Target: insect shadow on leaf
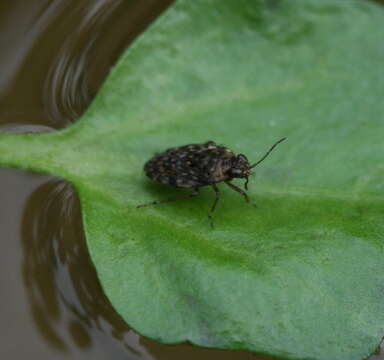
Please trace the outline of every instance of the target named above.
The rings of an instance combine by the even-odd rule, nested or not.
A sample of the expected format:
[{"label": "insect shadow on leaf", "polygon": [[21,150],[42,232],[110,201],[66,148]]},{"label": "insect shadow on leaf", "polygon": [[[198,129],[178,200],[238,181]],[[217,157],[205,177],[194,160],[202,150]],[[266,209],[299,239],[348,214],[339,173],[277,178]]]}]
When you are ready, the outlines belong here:
[{"label": "insect shadow on leaf", "polygon": [[[180,200],[193,197],[199,194],[199,187],[211,185],[215,193],[215,197],[214,202],[208,213],[211,226],[213,228],[213,213],[217,205],[220,198],[220,192],[216,183],[223,182],[231,188],[243,196],[246,202],[251,203],[247,194],[249,177],[252,173],[251,169],[258,165],[270,154],[277,145],[286,139],[285,137],[274,143],[268,151],[255,164],[250,164],[246,156],[242,154],[236,155],[233,151],[226,147],[218,145],[212,141],[200,144],[190,144],[178,147],[170,148],[161,153],[155,155],[148,161],[144,164],[144,170],[147,176],[152,179],[166,185],[179,188],[191,188],[195,190],[192,193],[180,195],[166,199],[154,201],[137,206],[138,208]],[[235,178],[245,178],[244,187],[245,191],[231,182]]]}]

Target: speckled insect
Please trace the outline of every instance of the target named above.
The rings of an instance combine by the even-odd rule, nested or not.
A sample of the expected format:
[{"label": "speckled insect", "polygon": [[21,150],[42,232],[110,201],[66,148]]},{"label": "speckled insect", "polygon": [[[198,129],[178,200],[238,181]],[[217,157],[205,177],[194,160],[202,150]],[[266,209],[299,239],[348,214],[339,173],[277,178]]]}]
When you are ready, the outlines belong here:
[{"label": "speckled insect", "polygon": [[279,143],[287,138],[282,138],[273,145],[262,158],[255,163],[251,165],[245,155],[241,154],[236,155],[233,151],[226,147],[217,145],[215,142],[211,141],[201,144],[192,144],[168,149],[162,153],[154,155],[149,161],[145,163],[144,170],[148,177],[163,184],[179,188],[193,188],[194,192],[162,200],[155,201],[137,206],[142,207],[152,205],[188,198],[198,195],[200,187],[211,185],[215,193],[215,200],[208,214],[212,227],[213,225],[212,216],[220,197],[220,192],[216,184],[223,181],[228,186],[242,195],[248,203],[250,202],[247,193],[237,186],[230,182],[235,178],[246,178],[244,188],[248,191],[248,177],[252,174],[251,169],[255,167],[263,161]]}]

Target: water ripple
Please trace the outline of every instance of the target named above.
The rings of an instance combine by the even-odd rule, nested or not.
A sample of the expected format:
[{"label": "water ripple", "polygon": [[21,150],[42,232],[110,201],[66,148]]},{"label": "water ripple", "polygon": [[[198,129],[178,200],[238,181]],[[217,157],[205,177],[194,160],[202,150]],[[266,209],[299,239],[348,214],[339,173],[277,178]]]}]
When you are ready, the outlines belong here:
[{"label": "water ripple", "polygon": [[67,125],[78,119],[93,97],[88,76],[88,68],[96,56],[95,51],[95,45],[102,35],[105,24],[110,18],[121,4],[121,0],[110,1],[108,0],[101,0],[90,2],[86,5],[79,3],[70,11],[74,15],[80,13],[84,14],[81,21],[73,28],[52,61],[52,64],[48,72],[44,86],[44,105],[46,110],[53,122],[61,118],[61,122]]},{"label": "water ripple", "polygon": [[105,354],[100,353],[106,343],[110,343],[108,350],[114,352],[114,359],[126,359],[129,353],[131,359],[140,359],[147,358],[145,349],[139,346],[132,347],[132,341],[136,336],[113,309],[103,292],[97,277],[96,272],[87,252],[82,225],[79,202],[71,185],[61,180],[53,179],[38,188],[28,200],[24,214],[22,239],[23,251],[23,277],[31,311],[36,327],[49,346],[60,352],[67,352],[75,347],[80,350],[94,353],[94,358],[106,359]]}]

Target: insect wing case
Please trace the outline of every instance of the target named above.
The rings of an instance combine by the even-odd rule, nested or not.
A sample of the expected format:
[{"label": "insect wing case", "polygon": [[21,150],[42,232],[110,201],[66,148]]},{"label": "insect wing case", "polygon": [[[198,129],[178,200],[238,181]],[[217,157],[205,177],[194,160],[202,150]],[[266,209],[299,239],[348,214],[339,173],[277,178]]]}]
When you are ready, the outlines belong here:
[{"label": "insect wing case", "polygon": [[189,188],[205,186],[217,182],[223,181],[229,178],[227,174],[232,165],[232,160],[236,155],[226,147],[218,146],[211,141],[203,144],[191,144],[179,147],[171,148],[162,153],[157,154],[146,163],[144,167],[145,172],[148,177],[164,184],[176,187],[185,188]]}]

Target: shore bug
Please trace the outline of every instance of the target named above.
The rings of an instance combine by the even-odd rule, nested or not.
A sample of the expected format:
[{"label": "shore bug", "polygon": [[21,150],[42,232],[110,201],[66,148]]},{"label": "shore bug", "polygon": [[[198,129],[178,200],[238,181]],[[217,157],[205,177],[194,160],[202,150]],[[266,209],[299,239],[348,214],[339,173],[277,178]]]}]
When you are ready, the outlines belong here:
[{"label": "shore bug", "polygon": [[286,139],[285,137],[273,144],[263,157],[253,164],[250,164],[246,156],[241,154],[236,155],[233,151],[226,147],[218,145],[212,141],[200,144],[191,144],[178,147],[170,148],[159,154],[155,154],[150,160],[145,163],[144,168],[145,174],[150,178],[163,184],[179,188],[192,188],[195,190],[191,193],[151,202],[137,206],[137,208],[164,203],[193,197],[198,195],[200,187],[211,185],[215,193],[215,199],[208,215],[212,227],[213,225],[212,216],[220,197],[220,192],[216,184],[223,181],[228,186],[242,195],[248,204],[250,201],[246,192],[231,182],[234,178],[245,178],[244,189],[248,191],[248,178],[252,173],[251,169],[260,164],[272,151],[277,145]]}]

